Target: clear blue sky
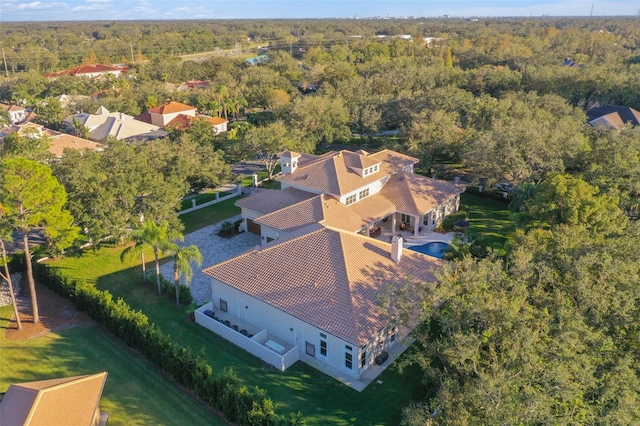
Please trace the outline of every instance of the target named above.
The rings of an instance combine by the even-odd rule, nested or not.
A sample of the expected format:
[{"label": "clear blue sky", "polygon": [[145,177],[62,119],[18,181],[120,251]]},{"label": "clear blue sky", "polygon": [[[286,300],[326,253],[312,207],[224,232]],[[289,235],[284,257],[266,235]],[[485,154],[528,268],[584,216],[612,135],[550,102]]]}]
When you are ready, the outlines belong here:
[{"label": "clear blue sky", "polygon": [[446,15],[457,17],[479,16],[483,17],[510,16],[589,16],[593,5],[593,16],[637,15],[640,10],[640,0],[619,0],[597,1],[573,0],[478,0],[474,1],[460,0],[416,0],[412,1],[398,0],[300,0],[296,1],[258,0],[100,0],[0,0],[0,21],[34,21],[160,19],[234,19],[257,18],[307,18],[388,16],[392,17],[413,16],[435,17]]}]

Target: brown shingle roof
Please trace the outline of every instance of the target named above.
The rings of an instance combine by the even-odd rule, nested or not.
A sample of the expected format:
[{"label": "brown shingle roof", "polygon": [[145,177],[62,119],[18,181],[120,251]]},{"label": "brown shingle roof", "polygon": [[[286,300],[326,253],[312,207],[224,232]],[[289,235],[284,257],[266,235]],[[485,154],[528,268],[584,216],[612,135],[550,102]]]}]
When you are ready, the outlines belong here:
[{"label": "brown shingle roof", "polygon": [[394,204],[398,212],[416,216],[424,214],[449,199],[456,194],[464,192],[465,187],[448,182],[429,178],[412,173],[401,172],[396,175],[392,176],[382,189],[380,193]]},{"label": "brown shingle roof", "polygon": [[165,103],[154,108],[149,109],[148,113],[154,113],[163,115],[173,113],[194,110],[197,108],[195,107],[175,101],[170,101]]},{"label": "brown shingle roof", "polygon": [[[402,286],[408,278],[427,283],[435,281],[434,272],[443,265],[444,261],[405,249],[399,265],[390,259],[391,245],[380,241],[349,232],[328,228],[316,229],[313,224],[308,233],[306,229],[298,231],[305,234],[292,238],[278,241],[253,250],[204,270],[205,274],[346,341],[361,346],[389,323],[389,318],[378,310],[376,296],[388,285]],[[286,264],[296,268],[281,268]]]},{"label": "brown shingle roof", "polygon": [[42,425],[91,425],[97,410],[100,398],[106,381],[107,373],[103,372],[98,374],[54,379],[11,385],[0,403],[0,426],[21,425],[37,426]]},{"label": "brown shingle roof", "polygon": [[268,214],[297,203],[317,196],[317,194],[293,188],[288,188],[281,190],[269,190],[261,191],[253,195],[241,199],[235,202],[235,206],[252,210],[261,214]]}]

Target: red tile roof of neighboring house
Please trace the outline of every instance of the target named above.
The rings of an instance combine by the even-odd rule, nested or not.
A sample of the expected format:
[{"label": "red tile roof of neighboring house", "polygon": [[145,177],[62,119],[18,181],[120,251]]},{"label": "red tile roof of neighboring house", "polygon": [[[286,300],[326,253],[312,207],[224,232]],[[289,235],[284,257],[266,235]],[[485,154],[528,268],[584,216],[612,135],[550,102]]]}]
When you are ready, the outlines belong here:
[{"label": "red tile roof of neighboring house", "polygon": [[212,117],[201,115],[194,117],[183,114],[179,114],[166,125],[166,127],[175,127],[181,130],[186,129],[191,126],[194,120],[202,120],[207,122],[213,126],[220,125],[229,121],[222,118],[216,117]]},{"label": "red tile roof of neighboring house", "polygon": [[107,372],[97,374],[38,381],[11,385],[0,403],[0,425],[29,425],[33,426],[44,425],[89,425],[94,424],[96,413],[99,409],[99,403],[107,376]]},{"label": "red tile roof of neighboring house", "polygon": [[188,111],[192,110],[196,111],[196,107],[195,107],[175,101],[170,101],[163,104],[153,108],[149,109],[149,113],[161,114],[161,115],[174,113]]},{"label": "red tile roof of neighboring house", "polygon": [[134,119],[139,121],[144,122],[148,124],[153,124],[151,119],[151,115],[148,111],[134,117]]},{"label": "red tile roof of neighboring house", "polygon": [[70,69],[52,73],[45,75],[46,78],[58,77],[66,75],[74,76],[87,74],[100,73],[105,73],[117,71],[124,73],[128,70],[125,68],[118,68],[100,64],[88,64],[86,65],[82,65],[78,67]]},{"label": "red tile roof of neighboring house", "polygon": [[410,280],[428,284],[436,281],[435,273],[445,262],[404,248],[399,264],[391,260],[391,244],[346,231],[341,231],[316,225],[295,232],[295,237],[278,240],[206,269],[202,272],[211,277],[316,327],[355,345],[361,346],[390,323],[390,316],[378,309],[378,296],[387,286],[402,287]]}]

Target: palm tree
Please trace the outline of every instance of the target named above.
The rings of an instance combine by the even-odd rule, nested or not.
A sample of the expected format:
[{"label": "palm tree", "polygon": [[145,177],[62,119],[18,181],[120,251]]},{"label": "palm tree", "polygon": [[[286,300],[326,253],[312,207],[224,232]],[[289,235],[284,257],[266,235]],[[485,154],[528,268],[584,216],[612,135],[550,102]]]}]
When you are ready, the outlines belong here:
[{"label": "palm tree", "polygon": [[[126,248],[121,255],[121,260],[127,256],[132,255],[142,254],[144,250],[149,248],[153,250],[154,255],[158,292],[159,296],[162,292],[160,277],[160,269],[159,256],[173,247],[171,241],[182,240],[183,236],[180,232],[170,229],[169,223],[165,220],[158,225],[153,221],[145,221],[141,227],[136,229],[131,236],[135,244]],[[143,273],[145,273],[144,260],[143,262]]]},{"label": "palm tree", "polygon": [[178,246],[177,244],[174,244],[168,251],[172,252],[172,256],[174,261],[174,280],[176,296],[176,304],[180,303],[179,297],[180,291],[180,275],[184,276],[186,285],[190,283],[193,277],[193,271],[191,265],[194,262],[198,268],[202,265],[202,255],[199,249],[196,245],[185,247]]}]

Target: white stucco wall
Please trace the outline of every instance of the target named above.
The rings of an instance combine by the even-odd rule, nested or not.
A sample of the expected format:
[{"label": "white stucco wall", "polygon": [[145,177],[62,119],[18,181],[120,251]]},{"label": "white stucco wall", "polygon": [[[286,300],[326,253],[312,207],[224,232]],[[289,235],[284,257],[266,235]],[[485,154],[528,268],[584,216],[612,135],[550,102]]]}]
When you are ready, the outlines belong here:
[{"label": "white stucco wall", "polygon": [[[306,342],[315,345],[315,358],[355,378],[359,376],[360,351],[359,347],[321,330],[316,327],[225,284],[212,278],[212,297],[214,310],[220,309],[220,299],[226,300],[229,313],[258,328],[266,329],[269,334],[293,346],[298,345],[299,353],[306,353]],[[374,362],[375,355],[389,346],[389,336],[384,330],[372,338],[368,346],[367,368]],[[345,344],[353,347],[353,366],[350,370],[345,367]],[[327,334],[327,357],[321,357],[320,352],[320,332]]]},{"label": "white stucco wall", "polygon": [[[345,204],[348,197],[355,194],[357,199],[356,203],[359,201],[358,196],[360,192],[364,190],[369,189],[369,197],[377,193],[381,190],[384,185],[384,183],[388,180],[388,176],[385,177],[371,183],[363,186],[354,191],[348,193],[344,195],[340,198],[340,203]],[[367,198],[367,197],[363,198],[363,199]]]}]

